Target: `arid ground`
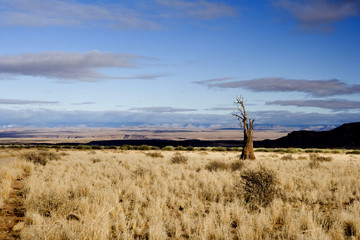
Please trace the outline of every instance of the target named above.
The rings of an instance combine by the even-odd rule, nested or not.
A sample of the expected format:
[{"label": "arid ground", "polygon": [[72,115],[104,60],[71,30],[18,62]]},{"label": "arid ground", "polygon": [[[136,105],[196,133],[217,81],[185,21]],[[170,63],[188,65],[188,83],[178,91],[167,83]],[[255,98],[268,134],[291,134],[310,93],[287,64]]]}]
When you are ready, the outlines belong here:
[{"label": "arid ground", "polygon": [[[114,140],[131,139],[135,140],[154,139],[181,140],[197,139],[202,140],[242,140],[243,136],[241,129],[224,129],[192,128],[188,129],[184,128],[174,129],[144,128],[139,128],[132,128],[134,129],[124,128],[63,128],[59,129],[53,128],[42,128],[38,129],[28,128],[29,129],[24,128],[0,129],[0,144],[15,143],[85,143],[96,140]],[[255,141],[267,139],[276,139],[284,136],[291,130],[282,129],[277,130],[271,130],[255,131],[254,136]]]},{"label": "arid ground", "polygon": [[239,161],[239,152],[203,150],[184,151],[164,150],[141,151],[112,149],[103,150],[22,149],[1,148],[0,187],[0,238],[5,239],[99,239],[360,239],[360,156],[357,151],[306,149],[256,149],[256,161]]}]

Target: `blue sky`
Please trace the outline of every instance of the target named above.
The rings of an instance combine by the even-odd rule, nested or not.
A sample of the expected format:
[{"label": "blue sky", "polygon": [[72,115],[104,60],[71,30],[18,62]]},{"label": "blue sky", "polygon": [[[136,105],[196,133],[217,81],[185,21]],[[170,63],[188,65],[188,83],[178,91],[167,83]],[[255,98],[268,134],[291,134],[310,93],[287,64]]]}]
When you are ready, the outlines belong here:
[{"label": "blue sky", "polygon": [[187,126],[226,127],[237,126],[237,122],[231,114],[236,96],[243,95],[247,100],[247,108],[256,124],[271,124],[284,126],[299,125],[337,125],[347,122],[360,121],[360,2],[355,0],[306,0],[292,1],[284,0],[230,1],[192,0],[87,1],[73,0],[0,0],[0,127],[25,126],[51,127],[58,126]]}]

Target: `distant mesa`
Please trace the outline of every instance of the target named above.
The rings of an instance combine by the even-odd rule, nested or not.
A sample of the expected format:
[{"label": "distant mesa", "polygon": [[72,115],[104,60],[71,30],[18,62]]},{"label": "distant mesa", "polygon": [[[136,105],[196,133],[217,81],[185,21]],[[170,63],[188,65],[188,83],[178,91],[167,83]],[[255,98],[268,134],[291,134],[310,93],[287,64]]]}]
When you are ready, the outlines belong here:
[{"label": "distant mesa", "polygon": [[[192,139],[186,136],[188,132],[184,132],[176,130],[173,134],[177,136],[177,140],[163,139],[153,139],[143,134],[125,134],[116,140],[109,138],[109,140],[94,140],[86,143],[83,141],[79,142],[78,139],[85,139],[88,137],[79,133],[71,135],[65,134],[56,135],[57,132],[41,132],[33,130],[13,131],[0,131],[0,138],[13,138],[12,144],[16,143],[23,144],[26,138],[35,139],[35,138],[44,139],[48,138],[65,139],[62,143],[58,140],[56,144],[64,145],[77,145],[81,144],[109,146],[134,145],[134,146],[145,145],[161,147],[168,146],[176,146],[211,147],[240,147],[243,141],[230,139],[224,140],[205,140]],[[328,131],[294,131],[283,137],[273,140],[254,141],[254,147],[281,148],[335,148],[360,149],[360,122],[347,123]],[[169,132],[171,130],[157,130],[156,134]],[[237,132],[242,130],[236,128],[227,131],[233,131]],[[37,144],[40,142],[31,142],[29,141],[25,144]],[[50,142],[48,143],[41,142],[41,144],[55,144]],[[106,139],[106,137],[101,135],[101,139]],[[183,133],[182,135],[176,135],[178,132]],[[213,134],[223,134],[221,132]],[[195,136],[190,134],[189,136]]]},{"label": "distant mesa", "polygon": [[[353,123],[344,124],[334,129],[327,131],[293,131],[286,136],[275,140],[254,141],[254,146],[257,147],[280,148],[338,148],[355,149],[360,148],[360,122]],[[106,146],[115,145],[119,146],[122,145],[141,145],[160,146],[160,147],[169,145],[176,146],[211,147],[237,147],[241,146],[242,141],[232,140],[162,140],[140,139],[124,139],[122,140],[94,141],[87,143],[90,145],[102,145]]]},{"label": "distant mesa", "polygon": [[354,123],[347,123],[329,131],[294,131],[290,133],[286,136],[275,140],[265,140],[258,143],[258,146],[265,147],[278,147],[311,148],[347,148],[349,149],[360,148],[360,122],[356,122]]}]

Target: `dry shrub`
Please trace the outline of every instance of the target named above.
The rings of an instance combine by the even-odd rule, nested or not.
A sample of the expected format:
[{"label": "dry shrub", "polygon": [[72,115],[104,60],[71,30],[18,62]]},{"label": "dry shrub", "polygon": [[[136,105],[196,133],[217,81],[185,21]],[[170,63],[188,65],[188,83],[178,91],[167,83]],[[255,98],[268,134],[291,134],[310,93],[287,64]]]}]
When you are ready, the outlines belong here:
[{"label": "dry shrub", "polygon": [[282,155],[281,160],[295,160],[295,158],[291,155],[293,154],[287,154],[283,156]]},{"label": "dry shrub", "polygon": [[136,177],[143,177],[148,174],[151,174],[151,171],[150,170],[143,167],[137,167],[133,172],[133,176]]},{"label": "dry shrub", "polygon": [[320,166],[320,162],[318,161],[310,161],[309,165],[308,166],[312,169],[319,168]]},{"label": "dry shrub", "polygon": [[320,212],[317,217],[317,219],[316,219],[318,223],[322,228],[324,231],[328,232],[334,226],[336,221],[338,217],[334,212],[330,211],[326,211],[324,212]]},{"label": "dry shrub", "polygon": [[228,169],[228,165],[226,163],[218,161],[214,160],[216,161],[212,161],[208,164],[207,164],[205,168],[209,171],[211,172],[214,171],[222,170],[226,170]]},{"label": "dry shrub", "polygon": [[229,170],[235,172],[233,171],[238,171],[242,169],[244,165],[244,162],[242,161],[235,161],[231,163],[228,164],[223,162],[218,161],[214,160],[216,161],[212,161],[205,166],[206,169],[211,172],[214,171],[225,170]]},{"label": "dry shrub", "polygon": [[255,170],[247,170],[241,174],[242,181],[241,182],[243,192],[243,196],[246,203],[250,205],[251,208],[257,208],[258,206],[265,207],[269,205],[272,202],[276,195],[277,189],[277,178],[275,172],[271,170],[264,167],[260,167],[259,169]]},{"label": "dry shrub", "polygon": [[356,232],[356,224],[354,222],[350,221],[346,221],[344,224],[344,232],[345,236],[349,238],[354,237],[355,237],[357,233]]},{"label": "dry shrub", "polygon": [[99,158],[93,158],[90,160],[94,163],[98,163],[101,162],[101,159]]},{"label": "dry shrub", "polygon": [[244,166],[244,162],[242,161],[236,161],[229,164],[229,169],[231,169],[231,171],[237,171],[241,170]]},{"label": "dry shrub", "polygon": [[310,159],[310,160],[314,161],[323,162],[329,162],[334,159],[330,156],[329,157],[321,156],[315,153],[314,153],[309,155]]},{"label": "dry shrub", "polygon": [[186,164],[188,160],[188,158],[187,157],[180,154],[175,154],[171,159],[171,163],[174,164]]},{"label": "dry shrub", "polygon": [[164,157],[161,152],[147,152],[149,153],[145,153],[145,155],[153,158],[163,158]]},{"label": "dry shrub", "polygon": [[58,160],[61,158],[59,154],[53,152],[41,150],[40,150],[36,152],[31,152],[22,154],[21,157],[25,160],[31,162],[35,164],[46,165],[47,162],[49,161]]},{"label": "dry shrub", "polygon": [[321,156],[315,153],[309,155],[310,160],[309,167],[312,169],[318,168],[320,167],[320,163],[323,162],[330,162],[333,158],[329,156],[330,157]]}]

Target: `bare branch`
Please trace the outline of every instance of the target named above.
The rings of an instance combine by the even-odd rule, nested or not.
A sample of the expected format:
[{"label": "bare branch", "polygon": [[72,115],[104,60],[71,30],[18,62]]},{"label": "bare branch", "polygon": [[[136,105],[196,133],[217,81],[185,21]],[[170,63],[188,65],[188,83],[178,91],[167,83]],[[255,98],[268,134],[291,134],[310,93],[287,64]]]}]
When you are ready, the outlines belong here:
[{"label": "bare branch", "polygon": [[241,96],[237,97],[236,96],[236,101],[233,103],[237,105],[237,109],[238,113],[235,113],[235,109],[233,115],[234,116],[239,120],[241,127],[247,127],[247,125],[245,124],[247,121],[247,117],[248,113],[246,112],[245,105],[246,100]]}]

